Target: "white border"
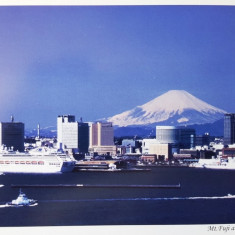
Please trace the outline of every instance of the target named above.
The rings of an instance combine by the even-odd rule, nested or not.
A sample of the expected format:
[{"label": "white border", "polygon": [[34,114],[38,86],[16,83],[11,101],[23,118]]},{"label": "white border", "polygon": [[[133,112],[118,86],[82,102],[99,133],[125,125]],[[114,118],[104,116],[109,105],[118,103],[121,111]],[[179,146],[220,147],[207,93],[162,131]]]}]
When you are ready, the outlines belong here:
[{"label": "white border", "polygon": [[30,0],[0,0],[0,6],[8,6],[13,5],[18,6],[23,5],[34,6],[45,5],[43,6],[50,5],[58,5],[56,6],[63,5],[69,6],[82,5],[228,5],[230,6],[235,5],[235,1],[233,0],[223,0],[225,1],[217,0],[206,0],[202,1],[202,0],[197,1],[193,0],[100,0],[67,0],[69,1],[61,0],[34,0],[36,1]]},{"label": "white border", "polygon": [[[234,231],[230,230],[226,231],[208,231],[210,226],[216,226],[217,229],[221,228],[235,228],[235,224],[218,224],[214,225],[211,224],[207,225],[144,225],[124,226],[120,225],[116,226],[72,226],[30,227],[0,227],[0,234],[9,235],[15,234],[18,235],[25,235],[50,234],[54,233],[55,235],[66,234],[70,235],[74,234],[103,235],[121,235],[125,234],[132,235],[132,234],[139,235],[145,234],[150,235],[159,235],[178,234],[182,235],[185,234],[196,235],[211,234],[215,235],[220,234],[234,234]],[[65,2],[64,0],[38,0],[34,1],[30,0],[0,0],[0,6],[73,6],[111,5],[160,5],[207,5],[230,6],[235,6],[235,0],[206,0],[202,1],[202,0],[197,1],[193,0],[137,0],[101,0],[103,1],[95,0],[69,0]]]},{"label": "white border", "polygon": [[[43,227],[11,227],[3,228],[5,227],[0,228],[0,233],[4,235],[12,234],[21,235],[32,235],[45,234],[43,235],[51,234],[58,235],[62,234],[73,235],[73,234],[78,235],[139,235],[168,235],[173,234],[186,235],[190,234],[191,235],[199,235],[210,234],[214,235],[223,234],[229,235],[235,233],[231,228],[235,229],[235,225],[227,224],[218,224],[214,225],[145,225],[147,226],[142,225],[124,226],[120,225],[116,226],[65,226]],[[210,231],[210,227],[216,227],[217,231]],[[229,228],[227,231],[220,229],[222,228],[224,229]]]}]

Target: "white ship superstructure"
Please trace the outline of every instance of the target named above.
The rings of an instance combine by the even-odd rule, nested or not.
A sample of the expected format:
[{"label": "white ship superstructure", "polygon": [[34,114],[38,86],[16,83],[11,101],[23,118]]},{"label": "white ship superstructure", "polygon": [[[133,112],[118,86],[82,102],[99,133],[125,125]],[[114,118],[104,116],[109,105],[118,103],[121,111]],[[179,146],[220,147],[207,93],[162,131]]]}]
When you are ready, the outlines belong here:
[{"label": "white ship superstructure", "polygon": [[19,152],[3,148],[0,151],[0,172],[24,173],[52,173],[65,172],[69,172],[73,170],[76,162],[74,158],[56,149],[44,147],[40,147],[26,152]]},{"label": "white ship superstructure", "polygon": [[228,157],[227,161],[220,161],[218,164],[204,165],[205,168],[214,169],[218,169],[231,170],[235,170],[235,159],[232,157]]},{"label": "white ship superstructure", "polygon": [[231,170],[235,170],[235,158],[229,156],[227,160],[222,160],[221,158],[211,159],[201,159],[197,162],[199,163],[194,163],[190,164],[190,167],[196,167],[200,168],[215,169]]}]

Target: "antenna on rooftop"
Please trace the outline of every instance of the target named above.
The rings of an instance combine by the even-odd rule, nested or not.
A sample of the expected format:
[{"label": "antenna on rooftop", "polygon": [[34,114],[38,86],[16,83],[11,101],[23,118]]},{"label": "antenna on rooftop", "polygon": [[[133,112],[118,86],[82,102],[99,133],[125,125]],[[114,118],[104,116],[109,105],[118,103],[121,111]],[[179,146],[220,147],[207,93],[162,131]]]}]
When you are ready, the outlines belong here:
[{"label": "antenna on rooftop", "polygon": [[15,116],[11,115],[11,122],[14,122],[14,117]]}]

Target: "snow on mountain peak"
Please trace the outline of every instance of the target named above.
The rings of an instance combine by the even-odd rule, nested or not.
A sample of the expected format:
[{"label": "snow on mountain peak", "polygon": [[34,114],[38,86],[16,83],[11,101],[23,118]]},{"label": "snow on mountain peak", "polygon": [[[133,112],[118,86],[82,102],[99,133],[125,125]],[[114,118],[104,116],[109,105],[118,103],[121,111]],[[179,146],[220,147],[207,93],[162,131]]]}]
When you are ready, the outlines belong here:
[{"label": "snow on mountain peak", "polygon": [[166,93],[160,96],[141,106],[145,111],[154,111],[152,110],[159,111],[178,111],[180,115],[183,110],[188,109],[194,109],[200,112],[206,112],[209,110],[218,110],[218,109],[210,105],[199,99],[187,92],[183,90],[171,90]]},{"label": "snow on mountain peak", "polygon": [[122,126],[137,125],[143,125],[156,123],[161,122],[169,122],[173,125],[181,124],[196,124],[211,123],[218,120],[223,117],[225,111],[208,104],[192,95],[186,91],[182,90],[170,90],[162,95],[150,101],[143,105],[135,107],[135,108],[112,117],[108,118],[108,121],[113,122],[114,125]]}]

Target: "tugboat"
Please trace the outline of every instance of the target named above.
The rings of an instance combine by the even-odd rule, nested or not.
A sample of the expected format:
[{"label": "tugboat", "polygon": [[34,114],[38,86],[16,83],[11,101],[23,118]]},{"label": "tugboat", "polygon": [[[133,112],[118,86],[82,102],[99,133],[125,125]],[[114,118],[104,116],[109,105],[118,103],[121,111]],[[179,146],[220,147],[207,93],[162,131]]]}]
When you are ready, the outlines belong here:
[{"label": "tugboat", "polygon": [[8,206],[20,207],[21,206],[34,206],[38,204],[37,201],[37,200],[32,199],[28,199],[26,195],[21,191],[21,190],[20,188],[19,197],[18,195],[17,199],[13,200],[12,201],[7,203]]}]

